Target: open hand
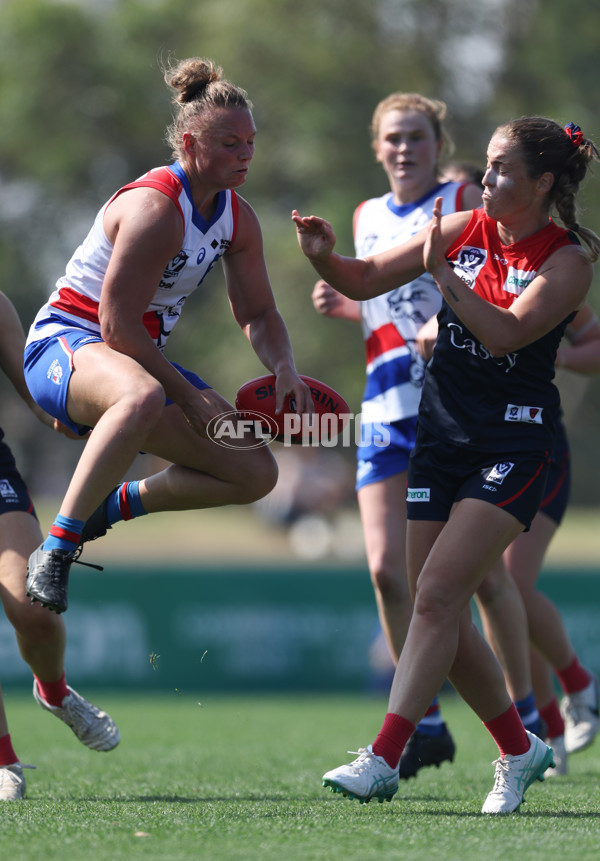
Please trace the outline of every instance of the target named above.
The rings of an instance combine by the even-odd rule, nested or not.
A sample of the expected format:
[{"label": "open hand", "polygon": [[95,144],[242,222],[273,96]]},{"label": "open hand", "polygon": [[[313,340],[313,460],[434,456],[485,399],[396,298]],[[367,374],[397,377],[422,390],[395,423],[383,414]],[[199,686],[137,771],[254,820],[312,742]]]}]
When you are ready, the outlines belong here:
[{"label": "open hand", "polygon": [[425,268],[435,277],[435,272],[442,266],[447,266],[445,254],[445,247],[441,232],[442,204],[442,196],[435,199],[433,214],[429,227],[423,250],[423,256]]},{"label": "open hand", "polygon": [[305,255],[310,259],[327,258],[332,252],[336,242],[336,237],[330,224],[322,218],[315,216],[301,216],[295,209],[292,213],[292,219],[296,225],[298,241],[301,249]]}]

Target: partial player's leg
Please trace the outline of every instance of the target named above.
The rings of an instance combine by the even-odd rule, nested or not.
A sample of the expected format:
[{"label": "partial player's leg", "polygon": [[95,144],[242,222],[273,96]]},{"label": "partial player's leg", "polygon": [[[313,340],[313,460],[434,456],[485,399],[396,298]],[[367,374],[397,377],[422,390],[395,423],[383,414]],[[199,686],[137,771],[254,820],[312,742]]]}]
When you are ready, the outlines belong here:
[{"label": "partial player's leg", "polygon": [[471,661],[475,670],[479,665],[480,652],[476,649],[461,654],[461,666],[453,666],[459,645],[459,623],[464,610],[489,569],[510,542],[522,529],[522,525],[511,514],[480,500],[467,498],[460,501],[453,508],[447,525],[426,521],[408,521],[408,568],[410,588],[415,590],[414,610],[405,645],[399,660],[390,698],[390,710],[414,722],[418,721],[452,669],[457,675],[468,703],[484,720],[489,712],[510,702],[500,669],[501,684],[496,684],[496,673],[490,681],[489,690],[464,678],[463,665]]},{"label": "partial player's leg", "polygon": [[525,607],[519,590],[512,576],[506,569],[501,558],[487,575],[476,593],[476,598],[480,613],[485,637],[502,665],[508,690],[519,713],[526,729],[538,736],[545,738],[544,730],[534,695],[529,656],[530,652],[528,624]]},{"label": "partial player's leg", "polygon": [[374,590],[380,623],[395,663],[402,649],[412,614],[412,601],[409,593],[406,568],[406,471],[360,488],[357,495],[363,528],[368,565]]},{"label": "partial player's leg", "polygon": [[[368,562],[381,626],[395,664],[401,654],[412,613],[412,600],[409,592],[406,565],[406,472],[401,472],[379,481],[363,485],[357,493],[363,527]],[[442,716],[439,700],[436,695],[405,748],[400,762],[399,777],[404,780],[415,776],[423,766],[439,766],[443,762],[454,760],[455,744]]]},{"label": "partial player's leg", "polygon": [[[540,511],[534,519],[529,532],[521,535],[507,551],[505,555],[512,574],[521,591],[527,612],[531,643],[549,663],[558,678],[564,694],[561,710],[565,726],[564,742],[566,753],[574,753],[590,745],[600,730],[599,697],[598,682],[589,670],[582,666],[570,640],[559,609],[549,597],[535,587],[547,548],[558,526],[554,519]],[[548,712],[552,716],[553,705]]]},{"label": "partial player's leg", "polygon": [[92,749],[108,751],[115,747],[119,740],[119,732],[110,716],[85,700],[67,684],[64,665],[66,635],[63,619],[31,603],[26,595],[25,578],[28,558],[32,548],[42,540],[38,522],[32,514],[22,511],[15,511],[0,515],[0,596],[5,613],[14,628],[21,655],[31,669],[34,676],[34,698],[44,708],[52,712],[67,724],[84,744]]}]

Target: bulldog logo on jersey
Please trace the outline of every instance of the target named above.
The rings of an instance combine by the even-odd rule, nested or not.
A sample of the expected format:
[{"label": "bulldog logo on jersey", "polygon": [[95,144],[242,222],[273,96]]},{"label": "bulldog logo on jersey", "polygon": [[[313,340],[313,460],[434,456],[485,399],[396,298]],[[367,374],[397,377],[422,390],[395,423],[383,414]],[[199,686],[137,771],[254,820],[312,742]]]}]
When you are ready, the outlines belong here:
[{"label": "bulldog logo on jersey", "polygon": [[463,246],[460,250],[457,258],[453,265],[454,271],[472,290],[477,276],[485,264],[487,257],[487,250],[471,246]]},{"label": "bulldog logo on jersey", "polygon": [[504,479],[509,473],[515,465],[513,462],[500,462],[495,464],[485,477],[485,480],[498,484],[502,484]]}]

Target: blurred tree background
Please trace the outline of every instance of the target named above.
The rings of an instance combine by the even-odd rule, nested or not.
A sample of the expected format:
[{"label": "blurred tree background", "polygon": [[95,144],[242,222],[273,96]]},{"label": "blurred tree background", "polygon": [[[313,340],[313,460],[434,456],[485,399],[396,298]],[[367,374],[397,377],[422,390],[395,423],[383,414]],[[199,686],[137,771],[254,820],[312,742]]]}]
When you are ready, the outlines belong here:
[{"label": "blurred tree background", "polygon": [[[0,0],[0,286],[16,305],[26,329],[74,249],[84,237],[98,208],[120,185],[171,158],[163,136],[172,111],[160,64],[172,57],[207,56],[222,64],[226,76],[249,91],[259,132],[254,163],[242,192],[256,209],[263,227],[266,255],[277,300],[290,329],[299,371],[324,379],[344,393],[353,410],[359,412],[364,376],[362,339],[357,325],[317,317],[309,297],[315,276],[297,246],[289,211],[315,212],[331,220],[338,234],[338,250],[352,254],[351,214],[359,201],[387,191],[387,181],[370,150],[369,123],[375,104],[392,90],[418,91],[447,101],[457,157],[484,164],[486,145],[496,124],[522,114],[543,114],[581,125],[586,135],[600,142],[599,95],[592,86],[599,70],[600,0],[573,5],[555,0],[293,0]],[[230,400],[241,383],[264,372],[232,320],[220,275],[191,299],[169,346],[169,355],[194,368]],[[3,385],[2,423],[34,494],[61,494],[79,448],[43,430]],[[600,425],[600,384],[570,378],[563,387],[575,457],[574,504],[598,504],[596,434]],[[600,186],[597,176],[585,187],[580,221],[600,233]],[[598,309],[596,286],[589,300]]]}]

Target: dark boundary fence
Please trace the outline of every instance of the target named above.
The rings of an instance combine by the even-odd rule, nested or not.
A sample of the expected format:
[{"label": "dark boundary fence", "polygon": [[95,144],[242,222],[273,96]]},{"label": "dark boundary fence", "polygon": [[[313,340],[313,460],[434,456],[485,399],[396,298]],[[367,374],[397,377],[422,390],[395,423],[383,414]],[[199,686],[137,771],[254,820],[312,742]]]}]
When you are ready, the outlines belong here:
[{"label": "dark boundary fence", "polygon": [[[71,683],[88,691],[91,687],[133,690],[156,690],[291,693],[295,692],[340,693],[367,691],[386,684],[385,672],[374,657],[373,642],[378,630],[374,598],[368,575],[364,567],[330,568],[314,565],[297,567],[219,567],[109,566],[103,574],[72,569],[69,609],[65,617],[68,631],[67,668]],[[585,665],[600,675],[600,570],[573,571],[555,570],[544,572],[539,585],[560,606],[576,649]],[[0,620],[0,678],[5,688],[30,686],[31,675],[18,652],[12,627],[3,616]]]}]

